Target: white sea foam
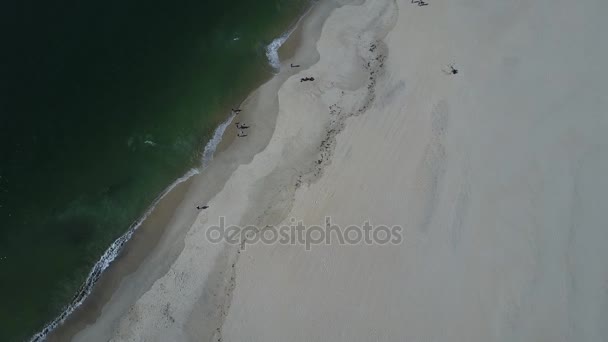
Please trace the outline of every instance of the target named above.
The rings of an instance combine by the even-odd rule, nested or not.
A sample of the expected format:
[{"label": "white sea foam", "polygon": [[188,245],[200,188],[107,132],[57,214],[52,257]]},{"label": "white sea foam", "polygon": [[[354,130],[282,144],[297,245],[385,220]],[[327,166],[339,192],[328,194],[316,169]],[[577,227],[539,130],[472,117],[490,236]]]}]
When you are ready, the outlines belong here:
[{"label": "white sea foam", "polygon": [[30,342],[36,342],[45,340],[46,336],[65,321],[68,316],[77,308],[81,305],[91,292],[94,286],[101,276],[103,272],[115,259],[119,254],[126,242],[130,239],[133,234],[141,225],[152,212],[161,199],[178,185],[193,176],[201,172],[197,169],[193,168],[184,175],[175,181],[160,194],[140,219],[133,223],[125,233],[114,241],[104,253],[93,267],[87,278],[70,304],[66,306],[61,314],[52,321],[47,324],[44,328],[30,339]]},{"label": "white sea foam", "polygon": [[212,160],[215,152],[218,146],[222,139],[224,133],[226,129],[230,124],[236,115],[233,111],[229,118],[219,125],[216,129],[211,140],[207,143],[204,149],[202,157],[202,163],[203,169],[207,167]]},{"label": "white sea foam", "polygon": [[276,71],[280,70],[281,64],[278,52],[280,48],[289,37],[293,30],[290,30],[279,37],[273,40],[266,48],[266,55],[269,61],[269,63]]},{"label": "white sea foam", "polygon": [[280,48],[287,40],[297,27],[299,23],[306,15],[310,11],[311,7],[299,18],[297,22],[284,33],[279,37],[273,40],[266,48],[266,55],[268,59],[269,63],[275,71],[279,71],[281,67],[281,62],[278,53],[278,51]]}]

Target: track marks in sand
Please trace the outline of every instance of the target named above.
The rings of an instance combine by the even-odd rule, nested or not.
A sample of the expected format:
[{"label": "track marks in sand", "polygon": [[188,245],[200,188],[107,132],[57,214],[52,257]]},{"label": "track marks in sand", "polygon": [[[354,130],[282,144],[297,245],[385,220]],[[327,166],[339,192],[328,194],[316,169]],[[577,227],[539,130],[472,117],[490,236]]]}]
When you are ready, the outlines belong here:
[{"label": "track marks in sand", "polygon": [[421,232],[427,232],[437,206],[442,185],[442,181],[446,171],[446,151],[444,143],[449,123],[449,106],[446,100],[440,100],[433,108],[431,112],[431,137],[429,143],[426,145],[424,154],[416,172],[415,196],[416,200],[414,203],[420,203],[413,213],[418,216],[416,227]]},{"label": "track marks in sand", "polygon": [[[337,102],[329,106],[329,124],[319,147],[318,157],[314,162],[310,170],[303,175],[304,181],[308,183],[313,183],[321,177],[325,167],[330,164],[333,151],[335,147],[337,135],[344,129],[346,121],[349,117],[361,115],[367,111],[374,103],[376,96],[375,90],[378,78],[384,73],[384,63],[389,51],[383,41],[377,41],[370,44],[368,50],[371,56],[366,57],[363,69],[367,71],[369,76],[367,81],[363,86],[354,91],[340,90]],[[302,176],[297,183],[298,187],[302,180]],[[355,106],[345,104],[355,102]],[[354,97],[359,100],[353,101]]]},{"label": "track marks in sand", "polygon": [[461,184],[457,198],[455,202],[451,220],[450,233],[450,242],[453,249],[457,249],[460,245],[465,228],[465,221],[466,221],[471,200],[471,188],[470,181],[468,178],[468,170],[464,176],[464,180]]},{"label": "track marks in sand", "polygon": [[233,291],[236,285],[236,273],[235,266],[240,255],[240,249],[224,248],[215,261],[213,270],[209,274],[201,293],[185,325],[185,330],[192,341],[199,340],[222,342],[221,327],[230,307]]},{"label": "track marks in sand", "polygon": [[[388,48],[383,40],[396,23],[398,15],[398,9],[395,2],[389,1],[375,9],[368,17],[373,18],[363,29],[348,40],[356,45],[354,58],[360,62],[356,74],[360,71],[367,75],[361,82],[359,77],[346,85],[343,79],[325,80],[328,87],[327,91],[320,98],[329,104],[329,123],[318,148],[318,154],[310,169],[301,173],[296,182],[296,188],[303,183],[311,184],[315,182],[322,176],[324,168],[330,164],[336,142],[337,135],[344,129],[346,121],[349,117],[362,115],[375,105],[377,84],[385,74],[385,63],[389,53]],[[349,31],[342,35],[351,35]],[[367,9],[360,7],[362,11]]]}]

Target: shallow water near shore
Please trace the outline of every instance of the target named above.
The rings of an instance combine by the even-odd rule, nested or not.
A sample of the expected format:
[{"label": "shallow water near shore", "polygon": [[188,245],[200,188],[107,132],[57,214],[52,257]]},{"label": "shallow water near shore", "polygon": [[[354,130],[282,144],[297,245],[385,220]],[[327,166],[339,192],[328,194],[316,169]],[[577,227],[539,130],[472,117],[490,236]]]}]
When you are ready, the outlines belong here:
[{"label": "shallow water near shore", "polygon": [[0,341],[18,341],[26,339],[61,312],[77,291],[102,253],[144,213],[161,191],[192,168],[202,166],[204,147],[218,125],[228,117],[230,107],[239,102],[258,83],[273,72],[266,55],[266,47],[286,30],[309,5],[305,0],[270,1],[186,2],[178,7],[159,2],[112,1],[101,4],[77,4],[61,7],[40,0],[34,5],[4,3],[0,12],[11,36],[7,38],[1,65],[0,120],[0,288],[2,299]]}]

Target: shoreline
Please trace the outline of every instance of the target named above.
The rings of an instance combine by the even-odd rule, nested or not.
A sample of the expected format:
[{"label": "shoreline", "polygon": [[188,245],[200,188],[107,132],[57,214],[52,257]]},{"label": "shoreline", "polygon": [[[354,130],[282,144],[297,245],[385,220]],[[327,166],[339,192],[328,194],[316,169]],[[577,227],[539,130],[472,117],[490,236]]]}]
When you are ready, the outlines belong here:
[{"label": "shoreline", "polygon": [[47,336],[47,341],[60,341],[69,339],[78,331],[87,325],[93,323],[100,313],[103,306],[111,297],[113,292],[119,285],[125,276],[135,271],[140,263],[146,258],[148,250],[158,244],[162,236],[163,229],[171,220],[171,214],[177,206],[185,197],[189,187],[191,186],[192,178],[179,184],[159,201],[146,219],[142,223],[140,228],[132,236],[112,263],[99,279],[81,306],[77,307],[64,322]]},{"label": "shoreline", "polygon": [[[600,43],[607,24],[603,17],[608,3],[543,0],[536,2],[429,2],[428,6],[390,0],[329,0],[318,4],[302,22],[294,62],[303,68],[284,68],[247,97],[238,120],[251,126],[248,137],[234,139],[204,172],[192,179],[183,199],[174,210],[158,244],[120,283],[93,322],[77,332],[71,341],[390,341],[397,340],[430,341],[604,340],[606,336],[608,267],[602,261],[607,259],[608,231],[604,227],[602,200],[608,191],[604,176],[608,171],[608,116],[604,85],[608,70],[592,68],[608,58],[608,48]],[[312,243],[314,225],[329,235],[334,228],[350,238],[347,242],[321,239],[309,249],[291,240],[264,240],[267,226],[290,226],[295,222],[308,228],[306,240]],[[387,244],[374,231],[372,243],[363,243],[346,232],[371,222],[378,227],[402,227],[399,241]],[[210,233],[219,225],[247,227],[246,242],[216,241]],[[210,206],[202,212],[192,209],[201,202]],[[553,29],[557,18],[562,30]]]},{"label": "shoreline", "polygon": [[[34,335],[30,341],[36,341],[43,339],[50,341],[57,341],[71,339],[81,330],[93,322],[103,314],[103,308],[111,299],[115,290],[133,274],[149,256],[152,251],[146,251],[147,247],[155,250],[162,239],[167,239],[165,229],[174,219],[174,211],[183,206],[185,202],[192,199],[196,183],[200,184],[202,175],[210,165],[211,160],[203,151],[200,170],[182,180],[177,181],[161,194],[146,213],[124,236],[129,236],[121,245],[122,247],[104,269],[82,301],[52,330],[48,332],[46,337]],[[236,130],[232,125],[235,118],[242,118],[252,121],[256,119],[250,115],[247,109],[250,102],[258,102],[255,98],[258,90],[264,85],[279,77],[284,80],[295,71],[284,67],[272,76],[266,77],[240,104],[244,112],[236,116],[230,116],[220,126],[226,123],[226,127],[214,152],[213,159],[220,157],[234,147],[236,136]],[[305,11],[285,33],[286,38],[277,51],[282,61],[286,58],[290,60],[295,54],[300,44],[292,44],[292,38],[295,33],[300,31],[301,23],[320,3],[314,3]],[[273,122],[273,118],[265,118],[266,123]],[[257,148],[258,152],[264,148],[263,144]],[[164,210],[164,215],[157,213]],[[283,46],[288,43],[288,47]]]},{"label": "shoreline", "polygon": [[94,290],[97,284],[111,265],[119,258],[123,250],[135,234],[155,211],[157,206],[170,194],[183,183],[186,183],[200,171],[196,169],[190,169],[186,174],[175,181],[159,194],[143,215],[128,228],[126,232],[114,241],[104,252],[89,273],[84,283],[63,312],[54,319],[45,325],[41,331],[33,335],[29,341],[33,342],[45,340],[52,333],[66,322],[85,302]]}]

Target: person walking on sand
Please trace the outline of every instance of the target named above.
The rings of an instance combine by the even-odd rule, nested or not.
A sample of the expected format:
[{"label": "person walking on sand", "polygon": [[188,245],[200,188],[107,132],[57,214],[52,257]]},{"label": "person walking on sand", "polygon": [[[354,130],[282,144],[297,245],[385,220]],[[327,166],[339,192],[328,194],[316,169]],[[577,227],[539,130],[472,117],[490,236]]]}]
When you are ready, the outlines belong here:
[{"label": "person walking on sand", "polygon": [[459,70],[455,68],[453,64],[450,64],[449,66],[448,64],[449,70],[442,69],[443,72],[448,75],[455,75],[459,73]]}]

